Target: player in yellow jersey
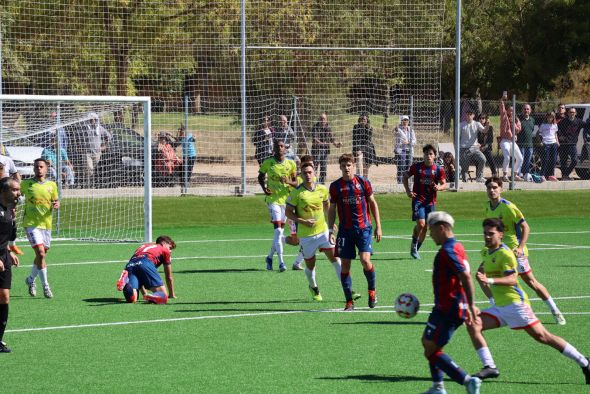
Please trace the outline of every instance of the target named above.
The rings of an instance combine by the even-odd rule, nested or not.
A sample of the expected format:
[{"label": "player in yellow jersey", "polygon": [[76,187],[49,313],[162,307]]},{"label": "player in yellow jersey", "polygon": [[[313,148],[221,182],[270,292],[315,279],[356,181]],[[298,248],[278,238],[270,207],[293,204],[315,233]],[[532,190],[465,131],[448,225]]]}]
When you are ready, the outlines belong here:
[{"label": "player in yellow jersey", "polygon": [[516,258],[511,249],[501,242],[505,235],[503,222],[497,218],[488,218],[483,221],[485,248],[481,253],[482,262],[476,275],[479,282],[488,285],[494,297],[495,305],[480,312],[480,319],[476,319],[467,327],[473,343],[484,364],[484,368],[479,373],[474,375],[482,379],[499,376],[497,369],[490,367],[480,354],[481,349],[487,349],[487,344],[481,331],[500,327],[508,326],[512,329],[522,329],[538,342],[552,347],[560,352],[564,356],[573,360],[582,368],[586,383],[590,385],[590,359],[582,354],[564,339],[549,332],[537,318],[530,305],[527,295],[519,283],[517,271],[518,264]]},{"label": "player in yellow jersey", "polygon": [[274,155],[263,162],[259,170],[258,180],[266,196],[265,200],[269,210],[270,217],[274,227],[274,235],[272,245],[269,254],[266,258],[266,266],[267,270],[272,270],[273,258],[275,252],[277,253],[279,264],[279,271],[283,273],[286,269],[283,257],[283,249],[284,225],[286,221],[285,212],[286,201],[291,187],[297,186],[296,181],[296,165],[294,161],[285,158],[286,150],[286,145],[281,139],[274,142],[273,149]]},{"label": "player in yellow jersey", "polygon": [[35,178],[23,180],[21,184],[21,194],[25,196],[24,227],[29,241],[35,253],[35,257],[31,273],[25,280],[31,296],[36,296],[36,289],[35,280],[38,274],[44,289],[44,296],[51,299],[53,295],[47,279],[47,273],[46,256],[50,246],[51,240],[52,218],[53,210],[58,209],[60,205],[58,197],[58,191],[56,183],[46,179],[48,168],[47,160],[39,158],[34,161],[34,168]]},{"label": "player in yellow jersey", "polygon": [[301,176],[304,181],[291,192],[287,200],[286,216],[298,224],[297,231],[306,265],[305,271],[312,297],[315,301],[323,300],[316,281],[315,266],[316,259],[315,255],[317,250],[323,251],[334,267],[339,280],[341,275],[341,264],[340,259],[334,256],[334,245],[330,241],[326,216],[329,206],[329,193],[327,188],[323,185],[315,183],[316,176],[313,163],[307,162],[302,164]]},{"label": "player in yellow jersey", "polygon": [[[556,322],[560,325],[566,325],[566,320],[547,290],[534,276],[528,260],[528,249],[526,245],[530,232],[530,228],[522,213],[515,204],[501,197],[502,187],[502,179],[498,177],[491,177],[486,180],[485,184],[489,201],[485,205],[485,209],[484,218],[497,218],[501,219],[506,230],[503,242],[513,251],[517,259],[518,265],[518,274],[529,287],[534,290],[539,297],[547,304]],[[495,302],[490,293],[483,285],[482,289],[491,302]]]}]

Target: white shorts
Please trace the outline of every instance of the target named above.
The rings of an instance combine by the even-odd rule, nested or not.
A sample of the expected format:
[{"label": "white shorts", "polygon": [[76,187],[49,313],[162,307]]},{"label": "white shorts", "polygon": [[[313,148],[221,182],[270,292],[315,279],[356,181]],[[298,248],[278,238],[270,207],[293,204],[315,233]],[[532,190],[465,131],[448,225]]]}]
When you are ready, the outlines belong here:
[{"label": "white shorts", "polygon": [[532,326],[540,322],[529,305],[525,303],[519,304],[512,304],[505,306],[495,306],[481,311],[481,313],[492,317],[498,322],[500,327],[508,325],[512,329],[523,329]]},{"label": "white shorts", "polygon": [[51,237],[51,230],[42,229],[34,227],[26,227],[25,230],[29,241],[32,247],[36,247],[40,245],[44,245],[45,249],[50,249]]},{"label": "white shorts", "polygon": [[268,208],[270,216],[270,220],[272,223],[279,224],[284,224],[286,221],[286,216],[285,212],[286,206],[284,205],[280,205],[273,203],[269,203]]},{"label": "white shorts", "polygon": [[325,232],[311,236],[307,237],[300,238],[300,244],[304,259],[310,259],[314,257],[317,250],[323,251],[325,250],[334,249],[335,245],[331,244],[329,238],[329,232],[325,230]]},{"label": "white shorts", "polygon": [[529,264],[528,257],[529,256],[523,256],[521,257],[517,257],[517,270],[519,275],[527,274],[528,273],[532,271],[532,270]]}]

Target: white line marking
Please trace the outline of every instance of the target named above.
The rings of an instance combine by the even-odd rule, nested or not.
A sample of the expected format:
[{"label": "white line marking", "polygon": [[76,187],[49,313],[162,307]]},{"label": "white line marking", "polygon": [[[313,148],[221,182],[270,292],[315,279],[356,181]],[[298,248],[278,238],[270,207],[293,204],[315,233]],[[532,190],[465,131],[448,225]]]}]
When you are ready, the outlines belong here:
[{"label": "white line marking", "polygon": [[[193,317],[174,318],[147,320],[100,323],[73,325],[12,329],[5,332],[9,333],[15,333],[62,330],[84,328],[91,328],[113,326],[120,326],[138,324],[167,323],[170,322],[189,321],[211,319],[217,319],[281,315],[308,313],[339,313],[374,312],[366,307],[355,309],[355,312],[344,312],[341,308],[337,309],[304,310],[284,311],[280,311],[223,315],[191,316]],[[590,295],[577,296],[553,297],[555,300],[576,299],[589,299]],[[590,315],[590,312],[561,312],[565,315]],[[379,309],[389,309],[394,310],[389,306],[378,306]],[[421,304],[422,307],[434,306],[432,304]],[[487,304],[487,301],[478,301],[477,304]],[[531,301],[540,301],[540,298],[532,298]],[[538,312],[542,315],[549,314],[549,312]],[[375,312],[380,313],[384,313],[389,312],[386,310]],[[418,313],[429,313],[431,312],[422,310]]]}]

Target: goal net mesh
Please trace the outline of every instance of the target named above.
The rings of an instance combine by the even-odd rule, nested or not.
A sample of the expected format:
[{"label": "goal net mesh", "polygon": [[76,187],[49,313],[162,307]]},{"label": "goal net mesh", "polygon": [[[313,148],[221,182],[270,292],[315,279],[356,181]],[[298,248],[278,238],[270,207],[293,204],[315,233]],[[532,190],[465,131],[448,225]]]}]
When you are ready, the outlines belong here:
[{"label": "goal net mesh", "polygon": [[[353,150],[352,130],[361,114],[367,114],[372,128],[370,138],[361,138],[369,151],[374,149],[368,174],[377,190],[399,190],[396,180],[395,129],[402,115],[410,115],[416,134],[416,156],[421,157],[421,145],[440,141],[442,125],[440,103],[441,68],[446,51],[442,50],[445,2],[433,0],[394,1],[344,0],[289,0],[285,1],[245,0],[245,42],[241,35],[241,5],[239,0],[191,1],[126,1],[6,0],[0,13],[3,38],[3,93],[11,93],[151,96],[152,100],[154,142],[159,132],[167,132],[175,137],[181,125],[194,139],[195,152],[181,145],[174,146],[179,161],[186,157],[196,160],[194,166],[184,167],[177,161],[176,167],[189,172],[185,192],[196,194],[233,194],[245,178],[246,192],[260,192],[257,182],[256,135],[266,116],[275,130],[279,127],[279,117],[284,114],[294,132],[292,147],[298,156],[311,151],[313,143],[312,129],[322,112],[326,113],[335,140],[342,145],[331,145],[326,183],[338,177],[337,156]],[[179,176],[169,182],[155,183],[154,194],[178,194],[183,190]],[[243,63],[246,89],[246,137],[242,137],[241,98],[242,68]],[[245,64],[241,56],[242,43],[245,47]]]}]

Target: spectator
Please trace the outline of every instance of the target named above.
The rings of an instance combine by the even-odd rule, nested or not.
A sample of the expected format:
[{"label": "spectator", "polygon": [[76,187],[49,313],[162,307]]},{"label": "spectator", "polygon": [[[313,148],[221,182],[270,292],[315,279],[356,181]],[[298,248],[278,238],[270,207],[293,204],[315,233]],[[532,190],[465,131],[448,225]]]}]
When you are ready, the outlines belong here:
[{"label": "spectator", "polygon": [[368,179],[369,168],[373,163],[375,159],[375,148],[372,139],[373,132],[368,115],[363,113],[359,116],[357,124],[353,126],[352,135],[352,152],[355,159],[357,168],[364,178]]},{"label": "spectator", "polygon": [[520,118],[521,126],[521,130],[517,137],[517,143],[522,154],[523,158],[523,162],[521,170],[524,181],[532,181],[532,178],[530,174],[533,156],[533,142],[535,121],[531,115],[531,107],[527,102],[523,106],[522,120]]},{"label": "spectator", "polygon": [[510,105],[506,110],[504,101],[508,98],[505,93],[500,100],[499,106],[500,114],[500,148],[503,154],[503,162],[502,166],[503,174],[503,181],[507,182],[508,180],[507,173],[510,162],[512,147],[514,150],[514,157],[515,163],[512,172],[515,180],[522,181],[523,179],[520,175],[523,159],[522,154],[518,146],[512,142],[513,136],[521,131],[521,124],[519,119],[515,117],[515,130],[512,129],[513,115],[513,109]]},{"label": "spectator", "polygon": [[155,171],[155,175],[160,179],[160,183],[167,184],[173,183],[173,179],[178,172],[181,162],[179,158],[178,158],[174,149],[170,143],[167,133],[160,132],[158,136],[158,141],[154,148],[156,148],[154,157]]},{"label": "spectator", "polygon": [[446,180],[448,183],[455,182],[455,178],[456,168],[455,159],[452,153],[453,152],[444,152],[442,159],[442,163],[444,168]]},{"label": "spectator", "polygon": [[557,156],[559,144],[557,137],[558,126],[557,125],[555,112],[547,112],[544,121],[539,128],[539,134],[542,139],[543,148],[542,161],[542,180],[557,181],[554,173],[557,160]]},{"label": "spectator", "polygon": [[319,122],[314,125],[312,129],[312,154],[316,167],[318,178],[318,182],[323,185],[327,172],[327,163],[330,152],[330,145],[332,144],[337,148],[341,147],[341,143],[334,139],[332,131],[327,119],[327,115],[325,112],[320,115]]},{"label": "spectator", "polygon": [[173,148],[175,148],[180,145],[182,150],[182,157],[181,184],[185,186],[190,184],[194,166],[197,158],[195,146],[194,147],[195,139],[192,133],[186,133],[184,126],[180,126],[178,130],[178,137],[173,137],[168,135],[168,139],[173,139],[170,143]]},{"label": "spectator", "polygon": [[[15,165],[13,159],[8,156],[1,154],[0,155],[0,163],[3,165],[6,176],[9,176],[20,182],[21,180],[21,175],[18,171]],[[5,152],[5,147],[1,145],[0,146],[1,147],[0,151]]]},{"label": "spectator", "polygon": [[480,150],[485,155],[486,161],[490,168],[492,176],[497,176],[497,169],[495,160],[493,152],[493,147],[495,139],[494,134],[493,126],[490,124],[488,115],[485,113],[481,113],[479,120],[484,128],[478,135],[478,142],[480,145]]},{"label": "spectator", "polygon": [[102,152],[106,151],[111,139],[111,135],[100,123],[98,115],[92,111],[89,115],[89,120],[85,127],[82,130],[82,137],[85,144],[82,148],[84,153],[85,161],[85,167],[82,180],[83,185],[87,187],[92,187],[95,178],[94,173],[97,166],[100,161]]},{"label": "spectator", "polygon": [[562,176],[562,180],[571,180],[570,175],[577,165],[577,151],[576,147],[580,130],[586,125],[582,120],[576,117],[576,110],[574,107],[570,107],[567,111],[567,118],[563,119],[559,122],[557,136],[558,136],[559,148],[560,165]]},{"label": "spectator", "polygon": [[[60,171],[63,179],[65,179],[65,186],[70,187],[74,186],[75,182],[73,166],[69,159],[66,151],[64,148],[60,148]],[[49,166],[49,172],[50,176],[49,178],[59,182],[57,178],[57,162],[58,162],[56,149],[57,141],[55,143],[44,148],[40,157],[47,161]]]},{"label": "spectator", "polygon": [[413,151],[416,140],[415,131],[410,127],[408,115],[402,115],[400,119],[400,123],[395,130],[395,153],[397,169],[397,175],[396,179],[398,184],[403,184],[403,175],[407,172],[413,161]]},{"label": "spectator", "polygon": [[268,116],[264,116],[261,125],[259,129],[255,131],[252,137],[252,141],[255,147],[255,157],[259,165],[261,165],[263,161],[272,156],[273,152],[273,140],[274,128],[272,128],[270,120]]},{"label": "spectator", "polygon": [[51,133],[53,138],[55,138],[56,134],[59,138],[59,140],[60,148],[65,149],[67,152],[68,144],[68,138],[64,128],[60,125],[60,120],[58,116],[57,112],[53,111],[50,116],[52,124],[53,122],[56,126],[56,130],[52,130]]},{"label": "spectator", "polygon": [[478,134],[485,129],[482,124],[474,120],[474,114],[473,110],[467,110],[467,116],[468,120],[461,122],[460,141],[460,157],[459,164],[461,171],[462,180],[465,182],[469,166],[472,161],[475,162],[476,168],[476,182],[486,182],[483,176],[483,172],[486,161],[484,154],[480,150],[480,146],[478,142]]},{"label": "spectator", "polygon": [[293,130],[289,125],[287,117],[284,115],[279,115],[279,125],[274,133],[273,140],[275,142],[279,141],[283,141],[287,149],[285,156],[287,158],[294,161],[298,160],[296,153],[295,147],[292,145],[296,144],[296,138],[295,134]]},{"label": "spectator", "polygon": [[556,124],[559,124],[561,121],[562,120],[566,118],[567,116],[565,104],[559,102],[557,111],[555,115]]}]

